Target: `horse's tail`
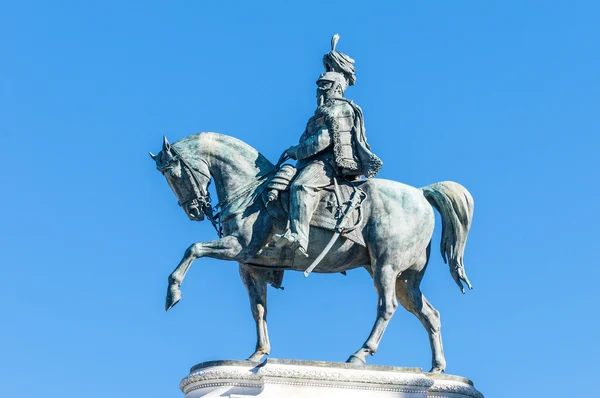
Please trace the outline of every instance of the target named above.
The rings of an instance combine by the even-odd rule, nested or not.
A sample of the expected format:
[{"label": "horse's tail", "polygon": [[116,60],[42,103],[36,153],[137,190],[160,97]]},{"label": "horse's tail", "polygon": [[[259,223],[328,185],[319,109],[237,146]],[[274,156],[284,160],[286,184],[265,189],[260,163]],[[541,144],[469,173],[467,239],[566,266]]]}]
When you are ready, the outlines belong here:
[{"label": "horse's tail", "polygon": [[442,221],[442,236],[440,248],[442,256],[445,262],[449,264],[451,274],[454,280],[464,295],[465,291],[462,282],[463,280],[471,290],[472,288],[464,269],[463,256],[468,234],[471,224],[473,215],[474,205],[473,199],[471,195],[464,187],[457,183],[449,181],[437,183],[421,188],[427,200],[440,213]]}]

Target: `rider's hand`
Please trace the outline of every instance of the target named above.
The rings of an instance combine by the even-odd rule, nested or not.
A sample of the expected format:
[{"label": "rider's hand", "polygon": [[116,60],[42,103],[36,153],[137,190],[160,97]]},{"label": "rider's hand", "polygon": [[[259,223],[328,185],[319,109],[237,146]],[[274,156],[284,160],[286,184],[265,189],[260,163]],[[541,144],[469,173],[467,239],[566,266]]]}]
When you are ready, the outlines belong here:
[{"label": "rider's hand", "polygon": [[296,146],[292,146],[286,150],[287,154],[291,159],[297,160],[297,148]]}]

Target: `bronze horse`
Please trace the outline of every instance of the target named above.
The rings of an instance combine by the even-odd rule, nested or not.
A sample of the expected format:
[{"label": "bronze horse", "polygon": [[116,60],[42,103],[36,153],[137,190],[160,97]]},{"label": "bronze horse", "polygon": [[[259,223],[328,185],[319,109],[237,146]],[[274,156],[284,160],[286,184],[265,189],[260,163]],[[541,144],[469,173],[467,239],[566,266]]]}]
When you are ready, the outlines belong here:
[{"label": "bronze horse", "polygon": [[[463,282],[472,287],[464,271],[463,254],[473,214],[473,199],[465,188],[454,182],[441,182],[422,188],[415,188],[395,181],[373,178],[360,185],[368,198],[362,205],[364,220],[359,231],[366,243],[365,247],[341,237],[313,271],[319,273],[334,273],[364,267],[373,278],[379,299],[375,324],[363,346],[348,358],[348,362],[365,363],[367,356],[375,353],[385,330],[399,303],[420,320],[428,334],[432,352],[432,372],[444,372],[446,365],[442,344],[439,313],[421,293],[420,284],[428,263],[434,224],[433,206],[442,216],[442,231],[441,254],[449,264],[452,277],[464,294]],[[277,167],[252,147],[233,137],[215,133],[200,133],[185,138],[170,145],[165,137],[161,152],[151,156],[178,198],[180,204],[191,220],[202,221],[205,215],[215,224],[207,188],[213,179],[221,208],[222,238],[213,241],[194,243],[188,248],[179,264],[168,278],[167,311],[181,299],[180,286],[193,261],[202,257],[207,257],[238,262],[242,279],[248,292],[257,332],[256,350],[248,359],[257,362],[270,351],[266,320],[267,310],[267,284],[274,284],[274,271],[283,269],[278,260],[263,249],[272,239],[275,223],[257,194]],[[304,271],[323,250],[334,232],[311,226],[308,258],[298,253],[290,270]]]}]

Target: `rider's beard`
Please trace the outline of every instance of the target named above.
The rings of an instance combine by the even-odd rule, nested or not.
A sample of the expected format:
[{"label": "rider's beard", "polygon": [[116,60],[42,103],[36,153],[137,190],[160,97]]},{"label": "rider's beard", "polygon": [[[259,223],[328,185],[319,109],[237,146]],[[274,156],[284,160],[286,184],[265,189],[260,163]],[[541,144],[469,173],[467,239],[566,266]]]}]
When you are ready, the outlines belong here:
[{"label": "rider's beard", "polygon": [[320,94],[318,97],[318,106],[322,106],[324,104],[325,100],[325,96],[324,94]]}]

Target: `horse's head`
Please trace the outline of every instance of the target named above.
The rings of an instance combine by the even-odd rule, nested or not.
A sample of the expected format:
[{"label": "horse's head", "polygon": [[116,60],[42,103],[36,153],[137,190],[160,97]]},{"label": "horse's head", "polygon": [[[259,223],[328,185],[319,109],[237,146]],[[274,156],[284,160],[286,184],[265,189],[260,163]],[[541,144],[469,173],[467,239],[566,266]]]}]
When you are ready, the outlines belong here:
[{"label": "horse's head", "polygon": [[212,214],[212,211],[208,189],[211,180],[208,166],[204,161],[194,162],[198,164],[191,164],[189,160],[184,159],[178,151],[173,146],[169,144],[168,140],[164,137],[162,149],[157,155],[150,153],[150,155],[155,162],[157,168],[165,177],[169,185],[177,197],[179,205],[183,208],[187,216],[193,221],[203,221],[205,213]]}]

